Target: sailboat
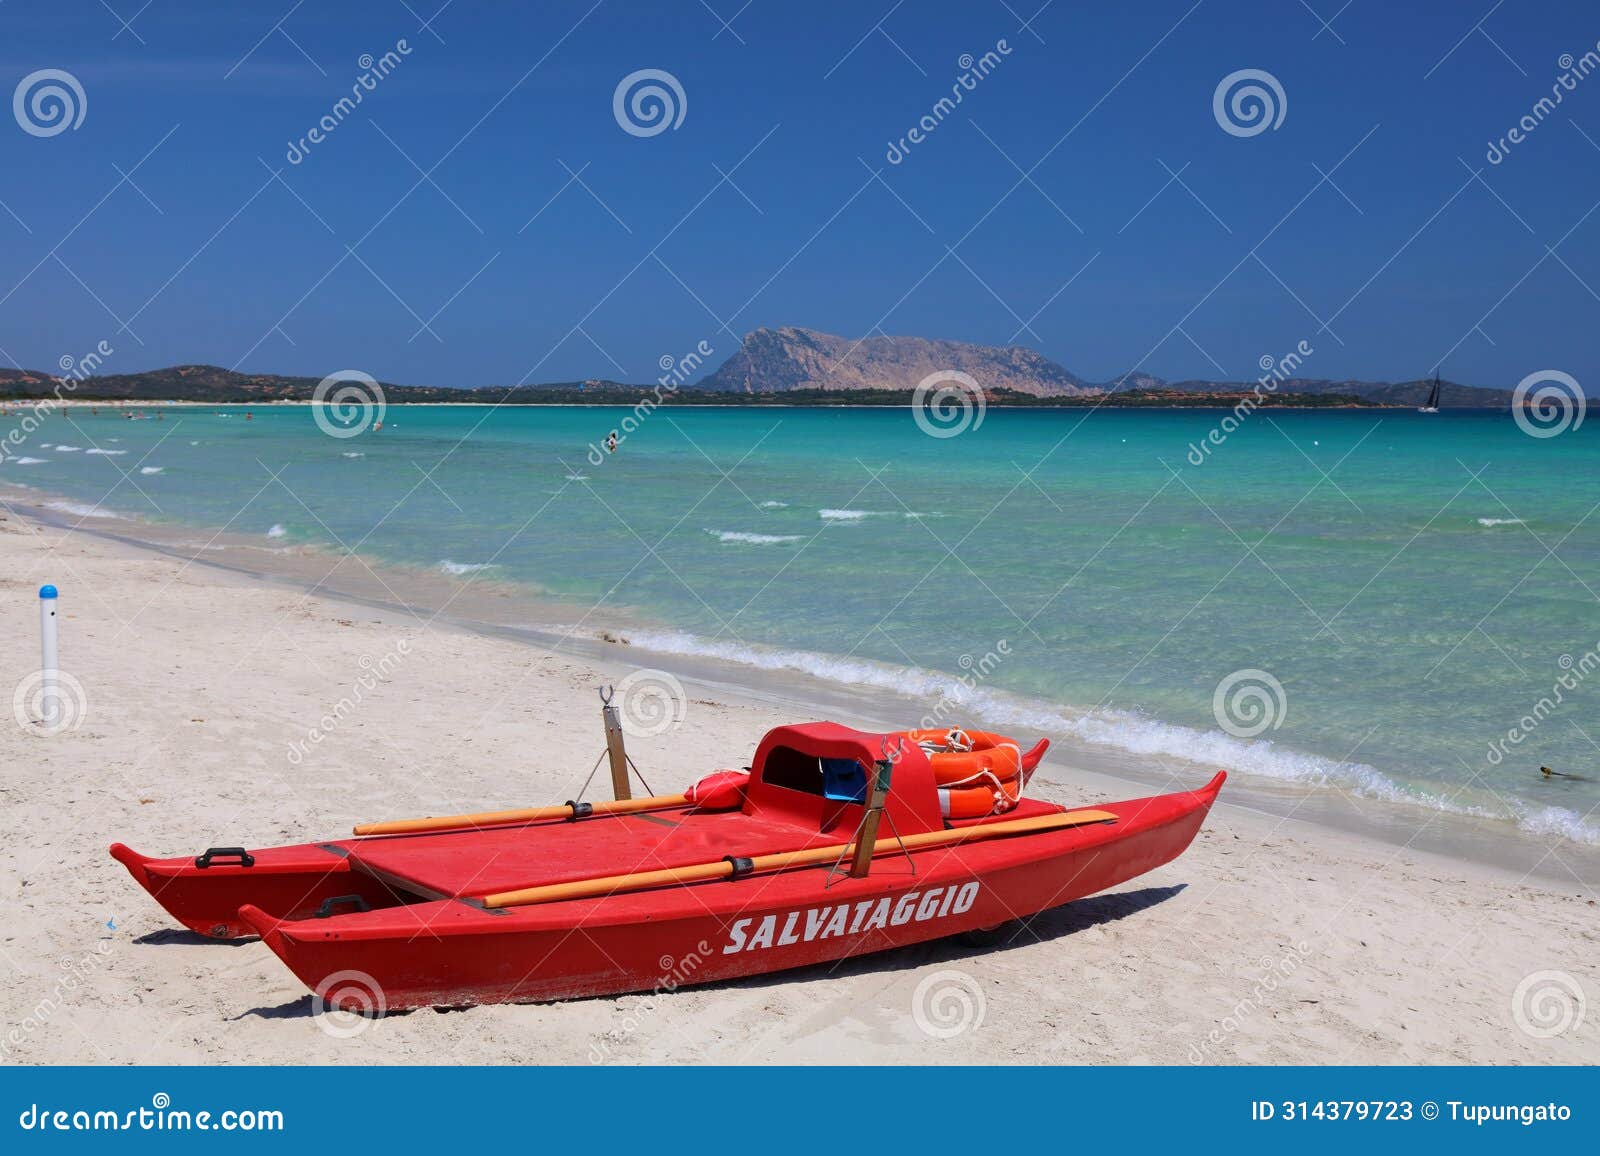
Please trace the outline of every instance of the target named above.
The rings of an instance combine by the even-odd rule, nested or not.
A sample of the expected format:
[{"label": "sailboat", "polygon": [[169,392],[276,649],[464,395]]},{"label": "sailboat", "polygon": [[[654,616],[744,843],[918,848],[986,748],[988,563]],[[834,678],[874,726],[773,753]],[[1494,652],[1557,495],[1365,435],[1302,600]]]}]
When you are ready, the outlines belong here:
[{"label": "sailboat", "polygon": [[1426,403],[1418,409],[1418,413],[1429,414],[1439,413],[1439,403],[1441,384],[1439,376],[1436,371]]}]

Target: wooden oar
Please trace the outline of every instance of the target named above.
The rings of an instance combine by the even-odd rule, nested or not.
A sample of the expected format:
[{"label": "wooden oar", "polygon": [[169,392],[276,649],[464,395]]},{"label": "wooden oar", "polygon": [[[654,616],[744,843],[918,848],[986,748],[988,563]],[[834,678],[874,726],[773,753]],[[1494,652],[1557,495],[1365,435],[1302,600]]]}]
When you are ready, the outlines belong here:
[{"label": "wooden oar", "polygon": [[565,804],[544,807],[372,823],[359,825],[353,828],[353,833],[358,836],[401,834],[569,818],[580,808],[584,814],[622,814],[684,806],[690,801],[685,794],[595,802],[591,804]]},{"label": "wooden oar", "polygon": [[[626,874],[539,886],[488,895],[481,900],[487,908],[521,906],[568,899],[585,898],[727,878],[737,871],[741,875],[835,862],[852,849],[853,844],[839,844],[754,857],[737,867],[727,859],[683,867]],[[1103,810],[1079,810],[955,829],[912,834],[904,837],[879,839],[873,845],[873,855],[936,846],[947,846],[1004,836],[1024,834],[1115,820],[1117,815]]]}]

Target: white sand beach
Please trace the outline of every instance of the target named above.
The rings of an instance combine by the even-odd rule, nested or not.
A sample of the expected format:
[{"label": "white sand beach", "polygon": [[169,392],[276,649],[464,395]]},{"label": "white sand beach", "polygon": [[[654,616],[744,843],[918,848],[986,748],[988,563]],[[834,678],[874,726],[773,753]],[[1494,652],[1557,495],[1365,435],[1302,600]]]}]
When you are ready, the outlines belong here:
[{"label": "white sand beach", "polygon": [[[61,665],[82,687],[82,724],[52,737],[5,718],[0,955],[6,1063],[1163,1063],[1591,1063],[1600,1061],[1600,1010],[1578,1001],[1600,998],[1600,905],[1555,843],[1536,874],[1489,866],[1237,806],[1226,791],[1197,843],[1177,861],[1108,893],[1045,914],[991,950],[945,941],[827,966],[667,994],[385,1016],[350,1038],[331,1037],[311,1015],[311,996],[261,943],[210,944],[181,931],[105,852],[114,840],[158,856],[192,853],[211,845],[269,845],[343,834],[357,821],[559,801],[577,790],[602,744],[596,687],[653,662],[626,647],[569,655],[395,610],[381,610],[34,521],[11,510],[0,523],[2,685],[13,688],[38,668],[37,585],[61,587]],[[808,717],[802,705],[732,689],[743,676],[732,668],[712,684],[686,677],[690,705],[679,730],[629,746],[655,789],[681,788],[714,768],[743,765],[767,727]],[[948,1039],[926,1035],[911,1013],[919,983],[949,970],[969,975],[982,1009],[969,1028]],[[1034,785],[1039,794],[1076,805],[1151,794],[1152,789],[1050,761]],[[297,762],[288,754],[367,671],[385,671],[352,712]],[[840,717],[840,721],[891,728],[906,718]]]}]

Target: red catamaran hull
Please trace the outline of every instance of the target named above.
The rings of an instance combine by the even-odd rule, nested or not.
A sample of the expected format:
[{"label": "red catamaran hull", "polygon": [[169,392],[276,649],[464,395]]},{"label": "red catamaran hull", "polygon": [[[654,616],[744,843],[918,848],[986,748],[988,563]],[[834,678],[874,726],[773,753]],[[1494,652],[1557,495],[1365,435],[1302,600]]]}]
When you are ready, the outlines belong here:
[{"label": "red catamaran hull", "polygon": [[[1173,860],[1192,843],[1226,776],[1221,772],[1202,789],[1105,805],[1116,821],[878,857],[869,876],[858,879],[810,868],[709,883],[490,910],[479,899],[520,869],[514,859],[534,842],[542,849],[540,882],[596,874],[590,863],[626,832],[635,845],[650,822],[669,830],[638,862],[644,868],[715,859],[747,840],[762,851],[817,844],[819,834],[752,816],[698,816],[690,809],[463,833],[344,841],[252,852],[254,864],[196,867],[193,859],[150,860],[119,844],[111,852],[166,909],[192,930],[222,938],[257,934],[308,987],[334,1004],[357,1010],[553,1000],[684,986],[806,966],[1008,923],[1116,886]],[[1030,799],[1005,819],[1061,810]],[[496,837],[506,840],[504,852],[484,847]]]}]

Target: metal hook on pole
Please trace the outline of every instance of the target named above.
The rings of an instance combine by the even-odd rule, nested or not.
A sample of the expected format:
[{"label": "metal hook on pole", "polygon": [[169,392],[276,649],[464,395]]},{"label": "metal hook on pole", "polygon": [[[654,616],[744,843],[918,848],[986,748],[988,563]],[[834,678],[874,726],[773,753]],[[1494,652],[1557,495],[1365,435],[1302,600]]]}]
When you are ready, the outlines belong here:
[{"label": "metal hook on pole", "polygon": [[625,750],[624,735],[617,708],[613,703],[614,689],[609,683],[599,688],[606,743],[613,788],[613,797],[618,800],[626,800],[632,798],[629,777],[629,760]]}]

